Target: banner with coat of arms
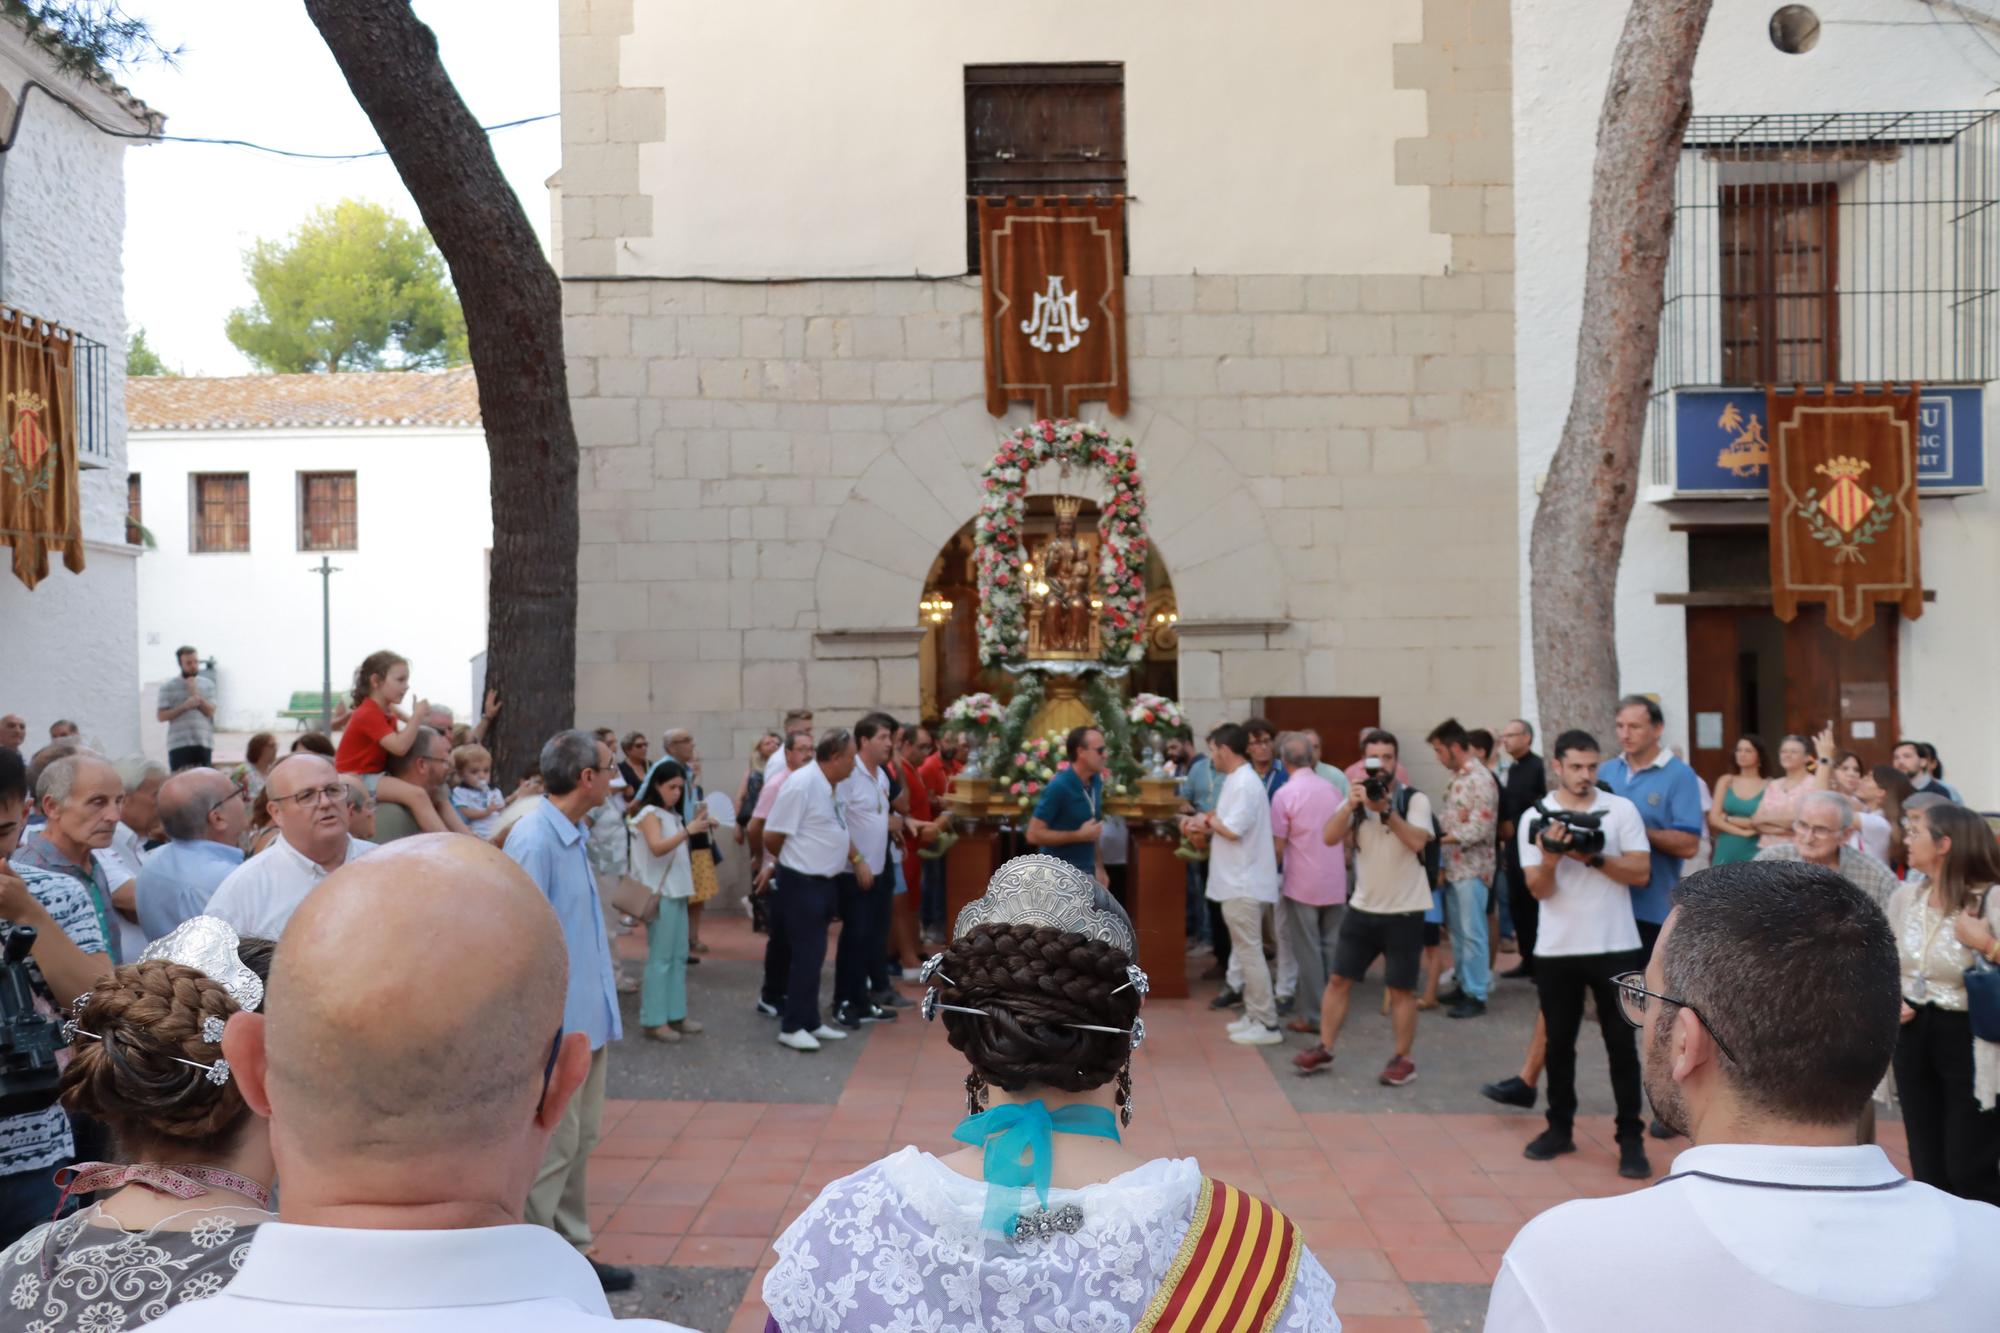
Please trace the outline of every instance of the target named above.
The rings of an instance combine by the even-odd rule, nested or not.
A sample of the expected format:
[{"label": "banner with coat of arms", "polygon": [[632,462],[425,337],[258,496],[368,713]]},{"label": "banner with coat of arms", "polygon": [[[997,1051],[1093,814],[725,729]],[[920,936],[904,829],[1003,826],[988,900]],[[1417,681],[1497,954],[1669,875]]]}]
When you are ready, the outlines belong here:
[{"label": "banner with coat of arms", "polygon": [[61,550],[65,567],[75,573],[83,572],[85,557],[80,521],[73,364],[75,345],[69,331],[14,310],[0,308],[0,541],[12,546],[12,572],[31,589],[49,573],[49,552]]},{"label": "banner with coat of arms", "polygon": [[1780,620],[1792,621],[1800,601],[1824,601],[1829,626],[1856,639],[1874,623],[1877,602],[1896,603],[1907,618],[1918,618],[1922,613],[1917,479],[1918,385],[1901,392],[1883,388],[1772,388],[1766,395],[1771,482],[1769,491],[1773,609]]},{"label": "banner with coat of arms", "polygon": [[1115,198],[981,199],[978,207],[983,295],[985,369],[988,411],[1001,417],[1011,401],[1030,401],[1037,419],[1078,418],[1085,402],[1104,402],[1112,415],[1123,415],[1128,407],[1123,287],[1124,200]]}]

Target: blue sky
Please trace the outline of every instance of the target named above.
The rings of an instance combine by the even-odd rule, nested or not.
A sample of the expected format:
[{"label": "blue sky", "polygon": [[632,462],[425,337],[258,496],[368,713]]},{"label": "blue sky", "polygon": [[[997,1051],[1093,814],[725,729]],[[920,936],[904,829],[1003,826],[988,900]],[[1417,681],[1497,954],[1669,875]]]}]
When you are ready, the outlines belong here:
[{"label": "blue sky", "polygon": [[[417,210],[386,157],[345,164],[299,161],[233,147],[166,143],[133,148],[126,153],[125,299],[129,324],[141,326],[168,364],[192,374],[241,374],[252,370],[223,334],[225,316],[253,298],[242,269],[242,253],[255,239],[287,235],[315,206],[351,196],[378,201],[417,222]],[[299,151],[348,152],[376,148],[379,143],[299,0],[128,0],[127,8],[147,20],[166,45],[186,47],[176,68],[149,65],[124,72],[120,80],[166,117],[170,134],[245,139]],[[417,12],[437,33],[446,68],[475,116],[486,125],[559,110],[556,0],[418,0]],[[549,208],[544,182],[560,165],[559,122],[551,120],[493,135],[500,162],[538,233],[547,238]]]}]

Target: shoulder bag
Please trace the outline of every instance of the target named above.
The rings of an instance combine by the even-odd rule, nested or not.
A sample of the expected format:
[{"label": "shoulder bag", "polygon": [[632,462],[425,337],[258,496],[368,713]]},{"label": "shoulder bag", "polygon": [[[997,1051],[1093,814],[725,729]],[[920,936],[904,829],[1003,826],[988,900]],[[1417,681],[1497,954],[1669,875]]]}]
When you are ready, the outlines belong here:
[{"label": "shoulder bag", "polygon": [[[612,907],[625,916],[641,924],[649,924],[657,919],[660,911],[662,892],[660,888],[648,886],[628,873],[619,875],[614,879],[608,896]],[[630,854],[633,829],[628,821],[626,829],[627,845],[627,864],[631,865]]]},{"label": "shoulder bag", "polygon": [[[1971,1030],[1974,1037],[1983,1041],[2000,1043],[2000,969],[1976,957],[1973,966],[1965,970],[1964,976]],[[1994,889],[1990,885],[1981,896],[1981,916],[1986,917],[1985,906]]]}]

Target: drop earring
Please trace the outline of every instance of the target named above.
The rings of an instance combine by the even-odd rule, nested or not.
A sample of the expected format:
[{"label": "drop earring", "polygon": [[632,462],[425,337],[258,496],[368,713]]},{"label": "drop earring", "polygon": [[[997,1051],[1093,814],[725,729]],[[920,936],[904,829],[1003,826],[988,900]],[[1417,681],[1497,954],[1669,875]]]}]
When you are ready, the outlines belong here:
[{"label": "drop earring", "polygon": [[1121,1127],[1129,1127],[1133,1118],[1132,1088],[1129,1059],[1118,1073],[1116,1080],[1115,1099],[1118,1105]]},{"label": "drop earring", "polygon": [[986,1109],[987,1097],[987,1085],[981,1073],[975,1070],[967,1074],[964,1084],[967,1096],[968,1115],[978,1115]]}]

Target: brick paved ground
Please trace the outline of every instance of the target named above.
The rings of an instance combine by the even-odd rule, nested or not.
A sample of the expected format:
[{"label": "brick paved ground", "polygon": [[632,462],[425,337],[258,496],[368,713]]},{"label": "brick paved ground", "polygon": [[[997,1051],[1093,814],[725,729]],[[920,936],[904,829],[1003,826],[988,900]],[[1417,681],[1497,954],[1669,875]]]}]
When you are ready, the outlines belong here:
[{"label": "brick paved ground", "polygon": [[[704,926],[713,951],[692,974],[691,1010],[711,1031],[672,1048],[639,1041],[628,1012],[628,1039],[615,1053],[604,1140],[591,1161],[590,1190],[601,1258],[645,1267],[639,1292],[615,1301],[620,1313],[668,1318],[716,1333],[758,1333],[765,1317],[758,1292],[771,1259],[770,1242],[828,1182],[906,1143],[942,1151],[963,1111],[963,1060],[913,1010],[821,1055],[798,1056],[775,1045],[770,1021],[746,1017],[763,941],[737,916]],[[1524,1161],[1520,1149],[1535,1127],[1519,1114],[1488,1114],[1469,1070],[1434,1078],[1427,1107],[1455,1099],[1463,1109],[1403,1111],[1298,1108],[1374,1098],[1373,1059],[1341,1080],[1292,1081],[1278,1058],[1225,1041],[1221,1022],[1198,1001],[1154,1000],[1147,1005],[1147,1041],[1134,1067],[1137,1119],[1125,1141],[1142,1154],[1197,1155],[1206,1172],[1270,1199],[1298,1222],[1310,1247],[1337,1279],[1337,1308],[1351,1333],[1476,1329],[1502,1253],[1524,1220],[1565,1199],[1623,1191],[1605,1116],[1579,1119],[1577,1154],[1543,1166]],[[703,1081],[727,1086],[735,1100],[697,1100]],[[1884,1143],[1902,1166],[1900,1124],[1883,1125]],[[1654,1165],[1664,1171],[1674,1146],[1654,1144]],[[1374,1010],[1356,1005],[1357,1037]],[[1586,1030],[1582,1071],[1594,1065]]]}]

